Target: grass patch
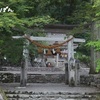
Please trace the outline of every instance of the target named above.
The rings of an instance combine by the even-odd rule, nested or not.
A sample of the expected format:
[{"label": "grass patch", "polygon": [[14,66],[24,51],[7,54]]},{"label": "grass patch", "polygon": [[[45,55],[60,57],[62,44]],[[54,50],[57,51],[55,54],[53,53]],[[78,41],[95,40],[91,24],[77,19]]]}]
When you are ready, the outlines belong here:
[{"label": "grass patch", "polygon": [[0,93],[2,96],[4,100],[8,100],[6,96],[6,95],[2,89],[1,87],[0,89]]}]

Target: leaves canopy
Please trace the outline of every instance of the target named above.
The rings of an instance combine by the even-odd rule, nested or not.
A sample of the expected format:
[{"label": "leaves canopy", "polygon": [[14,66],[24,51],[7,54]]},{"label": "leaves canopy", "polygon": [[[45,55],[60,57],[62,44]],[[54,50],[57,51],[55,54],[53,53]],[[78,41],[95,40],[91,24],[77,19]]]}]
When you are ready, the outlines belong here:
[{"label": "leaves canopy", "polygon": [[[50,23],[58,22],[53,18],[52,18],[48,15],[38,15],[38,16],[33,13],[33,15],[31,11],[35,9],[35,6],[33,1],[28,2],[27,0],[1,0],[0,3],[0,12],[1,10],[0,15],[0,61],[1,65],[4,59],[5,56],[9,62],[17,63],[21,61],[23,45],[23,40],[13,40],[12,37],[14,35],[23,35],[25,33],[29,33],[28,31],[34,32],[31,28],[31,26],[34,30],[34,27],[39,27],[39,28],[43,27],[43,25]],[[13,12],[9,12],[8,10],[9,8],[13,10]],[[33,2],[33,5],[30,6],[30,4],[32,4],[32,2]],[[35,34],[33,33],[34,35],[38,33],[35,32]],[[5,9],[7,10],[4,10]]]},{"label": "leaves canopy", "polygon": [[[92,8],[94,11],[94,16],[92,20],[94,22],[95,26],[95,28],[96,32],[97,30],[99,35],[100,32],[100,0],[95,0],[93,6],[92,7],[94,8]],[[100,36],[99,38],[94,40],[95,41],[89,41],[91,42],[87,43],[88,46],[92,46],[96,51],[100,52]],[[98,59],[95,61],[97,65],[96,70],[98,72],[100,72],[100,59]],[[96,36],[96,33],[95,34]],[[99,30],[99,31],[98,31],[98,30]]]},{"label": "leaves canopy", "polygon": [[[71,24],[75,24],[86,23],[91,22],[91,21],[94,16],[94,10],[92,10],[92,6],[90,2],[89,1],[91,0],[33,0],[1,0],[0,3],[0,8],[4,8],[8,7],[14,11],[9,13],[7,8],[5,12],[1,11],[0,14],[0,53],[0,59],[3,59],[6,55],[8,60],[9,59],[12,62],[19,62],[21,58],[22,52],[22,50],[23,40],[19,40],[19,43],[17,40],[13,40],[11,36],[14,35],[22,35],[25,33],[30,33],[34,35],[38,35],[42,33],[36,34],[38,33],[33,31],[34,27],[38,27],[42,29],[43,25],[51,23]],[[97,4],[94,5],[96,5],[95,9],[97,9]],[[18,59],[16,58],[17,56],[18,58]],[[17,59],[12,59],[15,58]],[[86,33],[85,31],[84,33]],[[16,51],[16,55],[15,53]],[[83,38],[83,35],[82,36]],[[17,55],[18,54],[20,55]]]}]

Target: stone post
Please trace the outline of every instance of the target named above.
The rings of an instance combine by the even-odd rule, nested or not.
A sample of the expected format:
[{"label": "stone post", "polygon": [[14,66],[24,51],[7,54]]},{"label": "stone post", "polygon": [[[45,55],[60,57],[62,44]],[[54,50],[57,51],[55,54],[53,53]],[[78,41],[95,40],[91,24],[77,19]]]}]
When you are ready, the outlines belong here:
[{"label": "stone post", "polygon": [[75,62],[75,85],[76,87],[79,83],[80,85],[80,80],[79,67],[79,61],[77,59]]},{"label": "stone post", "polygon": [[69,80],[68,82],[69,79],[68,72],[68,63],[65,63],[65,84],[68,84]]},{"label": "stone post", "polygon": [[59,55],[57,52],[56,59],[56,67],[58,67]]}]

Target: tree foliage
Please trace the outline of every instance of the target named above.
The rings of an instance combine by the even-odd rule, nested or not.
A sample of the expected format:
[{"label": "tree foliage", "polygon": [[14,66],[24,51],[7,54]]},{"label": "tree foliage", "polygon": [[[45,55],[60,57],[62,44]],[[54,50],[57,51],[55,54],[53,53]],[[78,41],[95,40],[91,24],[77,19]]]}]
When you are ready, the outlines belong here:
[{"label": "tree foliage", "polygon": [[75,9],[72,14],[72,15],[67,17],[68,21],[72,24],[85,24],[90,23],[93,17],[93,13],[94,15],[93,11],[94,12],[92,8],[92,6],[90,2],[83,1],[82,3],[80,0],[80,3],[79,1],[77,5],[76,3]]},{"label": "tree foliage", "polygon": [[[13,40],[12,37],[14,35],[23,35],[25,33],[29,33],[29,30],[31,30],[31,33],[34,35],[38,34],[33,30],[35,26],[36,27],[42,28],[43,26],[44,25],[49,23],[53,23],[58,22],[53,18],[52,18],[48,15],[38,15],[38,16],[31,13],[31,15],[30,16],[26,16],[29,15],[30,11],[30,10],[34,10],[36,8],[32,5],[30,6],[27,2],[29,1],[25,0],[1,0],[0,3],[0,62],[1,64],[5,60],[4,58],[5,56],[7,61],[8,59],[8,62],[19,63],[20,60],[21,62],[22,52],[23,44],[23,40]],[[13,10],[10,12],[9,12],[9,8]],[[32,0],[31,3],[33,2]]]},{"label": "tree foliage", "polygon": [[[100,29],[100,0],[95,0],[94,3],[93,7],[92,5],[93,8],[91,9],[94,9],[94,16],[92,20],[95,24],[97,30]],[[99,38],[93,41],[89,41],[91,42],[87,43],[87,45],[93,47],[95,50],[100,52],[100,39]],[[97,65],[96,70],[98,72],[100,72],[100,59],[97,59],[97,61],[95,61]],[[100,33],[99,31],[98,35]],[[96,33],[95,32],[95,34],[96,34]]]},{"label": "tree foliage", "polygon": [[[8,57],[9,61],[17,62],[18,61],[21,59],[22,51],[23,40],[19,40],[19,43],[17,40],[13,40],[12,37],[14,35],[23,35],[24,33],[32,35],[43,35],[43,32],[38,32],[33,29],[37,27],[42,29],[42,27],[46,24],[52,23],[69,24],[86,24],[90,22],[94,16],[94,13],[96,13],[96,17],[95,18],[99,16],[99,8],[98,3],[95,3],[95,7],[94,5],[92,9],[92,6],[90,2],[89,1],[91,0],[33,0],[0,0],[0,37],[0,59],[3,59],[5,55],[6,56]],[[81,37],[85,36],[84,37],[86,38],[90,36],[86,36],[87,31],[82,32],[83,28],[80,29],[75,29],[74,32],[74,36]],[[13,12],[9,12],[7,8],[5,12],[3,12],[1,8],[5,8],[7,7],[13,10]],[[78,35],[77,36],[78,31],[80,31],[83,34]],[[80,51],[86,55],[84,50],[81,49]],[[97,0],[98,2],[100,1],[98,0]],[[15,49],[16,53],[14,51]],[[19,52],[17,53],[17,50]],[[12,59],[15,58],[17,59]],[[95,10],[96,8],[96,12]],[[30,46],[29,48],[31,48]]]}]

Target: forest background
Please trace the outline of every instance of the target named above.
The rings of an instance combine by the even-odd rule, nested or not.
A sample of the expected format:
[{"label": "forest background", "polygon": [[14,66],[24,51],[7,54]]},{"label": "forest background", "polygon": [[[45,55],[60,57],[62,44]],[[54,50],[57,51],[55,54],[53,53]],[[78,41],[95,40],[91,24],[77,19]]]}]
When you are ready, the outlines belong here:
[{"label": "forest background", "polygon": [[[0,0],[0,65],[9,65],[9,64],[13,66],[13,65],[18,66],[20,65],[22,60],[23,42],[25,40],[21,39],[17,40],[12,39],[12,36],[15,35],[21,35],[28,34],[36,36],[42,36],[44,35],[43,32],[39,32],[35,30],[36,28],[43,29],[43,26],[49,24],[57,24],[78,25],[79,27],[74,28],[71,32],[71,34],[75,37],[83,38],[86,39],[86,43],[80,45],[78,49],[77,50],[76,58],[85,63],[89,66],[91,66],[91,56],[90,58],[91,45],[96,51],[100,51],[100,39],[95,39],[91,38],[91,35],[94,34],[92,30],[93,27],[92,26],[94,25],[99,28],[100,26],[100,0],[33,0]],[[29,46],[30,54],[32,55],[37,54],[37,48],[35,48],[31,45]],[[99,72],[100,68],[100,61],[99,59],[95,61],[97,65],[96,71]],[[90,26],[84,29],[84,25],[87,25]]]}]

